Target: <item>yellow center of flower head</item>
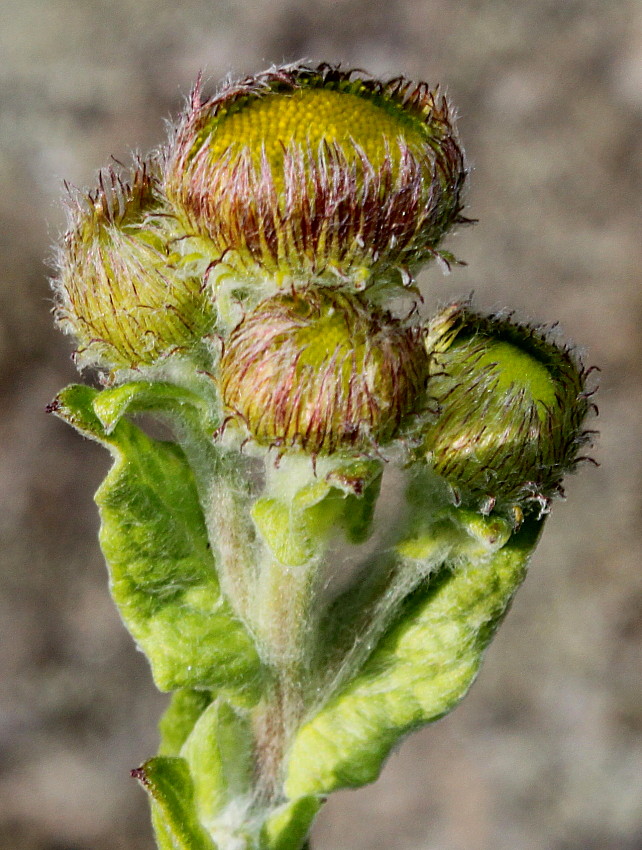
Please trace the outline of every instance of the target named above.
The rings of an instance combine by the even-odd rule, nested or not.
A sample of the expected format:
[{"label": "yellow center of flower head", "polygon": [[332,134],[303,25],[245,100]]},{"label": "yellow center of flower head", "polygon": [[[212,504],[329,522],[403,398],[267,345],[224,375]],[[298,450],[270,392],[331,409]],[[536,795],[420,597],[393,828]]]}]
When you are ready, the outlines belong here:
[{"label": "yellow center of flower head", "polygon": [[379,97],[375,100],[366,95],[330,89],[304,87],[293,91],[268,93],[243,100],[219,111],[205,131],[210,134],[209,143],[211,160],[218,160],[233,150],[243,147],[249,149],[258,167],[264,155],[271,166],[273,179],[278,187],[282,180],[284,149],[295,147],[316,156],[323,144],[338,145],[349,162],[358,160],[357,147],[361,149],[373,167],[379,170],[388,156],[397,164],[400,154],[399,142],[419,157],[426,144],[426,129],[422,123],[390,98]]}]

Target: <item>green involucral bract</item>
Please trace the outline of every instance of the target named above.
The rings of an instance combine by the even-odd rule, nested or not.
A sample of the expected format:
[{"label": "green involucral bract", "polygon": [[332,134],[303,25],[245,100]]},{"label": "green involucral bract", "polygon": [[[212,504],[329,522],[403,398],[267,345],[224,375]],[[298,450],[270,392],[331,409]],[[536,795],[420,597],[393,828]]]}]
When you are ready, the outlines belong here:
[{"label": "green involucral bract", "polygon": [[325,64],[275,67],[203,99],[198,86],[164,151],[135,166],[130,182],[109,171],[73,209],[54,284],[56,322],[77,339],[77,363],[97,368],[103,391],[76,384],[62,391],[49,409],[110,451],[114,462],[96,495],[111,592],[125,625],[149,660],[157,688],[174,692],[161,720],[159,755],[132,771],[149,795],[159,850],[304,850],[312,821],[330,792],[374,781],[391,749],[408,733],[450,711],[465,695],[522,579],[548,510],[588,433],[581,430],[590,405],[585,370],[573,353],[537,330],[494,316],[477,315],[461,302],[422,319],[413,273],[429,259],[454,260],[440,245],[452,226],[463,222],[461,198],[466,171],[449,104],[435,89],[400,78],[384,82]]}]

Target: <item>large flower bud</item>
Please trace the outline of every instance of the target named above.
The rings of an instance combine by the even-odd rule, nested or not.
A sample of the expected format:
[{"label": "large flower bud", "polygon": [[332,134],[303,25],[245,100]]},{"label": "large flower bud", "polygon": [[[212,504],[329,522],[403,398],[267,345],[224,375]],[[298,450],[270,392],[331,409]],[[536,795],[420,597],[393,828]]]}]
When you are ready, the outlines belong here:
[{"label": "large flower bud", "polygon": [[238,325],[226,342],[221,364],[221,393],[228,413],[244,422],[253,438],[261,444],[302,449],[312,454],[327,454],[343,449],[368,450],[392,440],[406,415],[422,406],[429,361],[419,330],[403,324],[386,313],[365,308],[357,296],[321,288],[276,295],[263,302]]},{"label": "large flower bud", "polygon": [[324,64],[316,68],[297,66],[276,68],[228,87],[203,102],[197,89],[168,149],[164,189],[188,232],[209,238],[213,253],[238,277],[277,285],[305,280],[362,289],[371,278],[408,277],[408,272],[434,255],[444,235],[461,217],[461,192],[465,176],[463,157],[452,123],[452,115],[446,99],[423,83],[415,84],[401,77],[384,83]]},{"label": "large flower bud", "polygon": [[568,348],[558,346],[538,330],[500,317],[486,317],[470,312],[460,305],[453,305],[431,321],[427,335],[427,343],[432,359],[429,395],[437,404],[437,416],[424,433],[422,452],[437,472],[446,479],[463,498],[482,499],[489,509],[497,501],[518,504],[536,501],[543,510],[552,496],[560,492],[563,475],[575,467],[578,448],[588,438],[581,426],[589,407],[585,385],[587,373]]},{"label": "large flower bud", "polygon": [[54,282],[57,321],[60,327],[78,340],[77,361],[82,365],[99,365],[110,369],[133,368],[151,364],[169,352],[189,348],[202,339],[212,321],[209,300],[202,290],[202,281],[187,274],[179,268],[161,228],[154,220],[159,207],[153,179],[145,165],[139,164],[130,183],[124,182],[111,170],[101,174],[98,189],[83,198],[71,200],[71,222],[58,255],[59,274]]}]

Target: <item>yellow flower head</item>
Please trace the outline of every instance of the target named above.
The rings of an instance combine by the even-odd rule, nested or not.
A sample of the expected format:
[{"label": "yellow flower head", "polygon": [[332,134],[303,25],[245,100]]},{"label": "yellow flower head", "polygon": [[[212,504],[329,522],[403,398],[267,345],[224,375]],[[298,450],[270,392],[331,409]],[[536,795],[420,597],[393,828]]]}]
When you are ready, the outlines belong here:
[{"label": "yellow flower head", "polygon": [[203,101],[197,88],[167,151],[163,189],[187,232],[210,240],[212,255],[240,278],[272,281],[276,284],[313,282],[362,289],[373,279],[408,278],[413,269],[434,255],[444,235],[461,217],[461,193],[466,172],[447,101],[423,83],[414,84],[402,78],[381,82],[327,65],[311,68],[299,65],[273,69],[245,80]]},{"label": "yellow flower head", "polygon": [[123,181],[111,170],[101,173],[98,189],[70,202],[71,222],[58,254],[59,273],[54,283],[56,302],[55,312],[58,325],[77,339],[76,361],[82,366],[95,365],[111,368],[135,368],[151,364],[170,351],[187,348],[200,341],[212,322],[210,301],[202,291],[202,281],[184,274],[177,266],[160,228],[153,221],[159,207],[154,180],[145,164],[138,164],[130,182]]}]

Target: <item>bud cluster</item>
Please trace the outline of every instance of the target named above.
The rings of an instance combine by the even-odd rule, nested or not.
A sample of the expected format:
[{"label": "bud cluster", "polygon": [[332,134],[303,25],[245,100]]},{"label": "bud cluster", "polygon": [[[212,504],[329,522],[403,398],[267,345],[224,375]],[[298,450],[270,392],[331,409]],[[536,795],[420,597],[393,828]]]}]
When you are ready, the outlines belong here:
[{"label": "bud cluster", "polygon": [[[463,496],[492,506],[496,501],[545,503],[558,489],[584,439],[581,424],[588,408],[581,364],[537,331],[500,318],[477,316],[464,307],[449,308],[422,328],[417,319],[399,320],[390,308],[421,263],[437,255],[449,259],[439,243],[461,217],[465,165],[448,104],[438,91],[399,77],[384,83],[325,64],[278,67],[228,86],[205,100],[197,86],[165,149],[146,164],[138,162],[128,182],[109,171],[102,174],[98,189],[72,204],[71,225],[59,255],[56,304],[58,324],[77,338],[80,365],[98,365],[118,381],[120,372],[141,372],[176,353],[191,358],[215,378],[221,419],[234,421],[259,444],[312,454],[376,451],[401,435],[415,435],[416,459],[429,464]],[[438,414],[427,415],[432,399]]]},{"label": "bud cluster", "polygon": [[[73,205],[71,225],[59,255],[59,274],[55,286],[58,324],[77,338],[79,362],[109,370],[114,381],[122,370],[142,372],[175,352],[188,356],[218,335],[224,354],[211,344],[209,370],[220,389],[221,413],[245,425],[256,442],[325,455],[345,448],[363,451],[394,439],[407,415],[422,409],[429,360],[417,323],[402,322],[386,308],[421,263],[437,255],[444,235],[461,217],[464,162],[446,99],[423,83],[415,85],[402,78],[381,82],[327,65],[272,68],[203,100],[198,85],[165,150],[147,164],[138,164],[129,182],[106,171],[97,190]],[[222,304],[227,295],[241,305],[242,319],[236,328]]]}]

